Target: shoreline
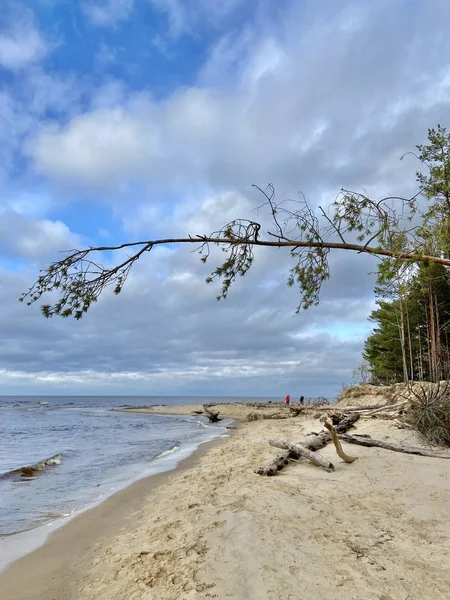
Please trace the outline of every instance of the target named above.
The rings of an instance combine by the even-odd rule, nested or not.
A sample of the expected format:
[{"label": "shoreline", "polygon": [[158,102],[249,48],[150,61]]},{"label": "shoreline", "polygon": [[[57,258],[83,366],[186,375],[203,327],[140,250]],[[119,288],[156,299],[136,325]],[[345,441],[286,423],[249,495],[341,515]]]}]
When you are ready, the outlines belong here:
[{"label": "shoreline", "polygon": [[[241,423],[237,434],[206,443],[174,471],[142,480],[77,518],[54,534],[46,545],[12,565],[0,578],[0,588],[7,600],[208,600],[212,598],[244,600],[342,600],[347,597],[368,600],[395,600],[408,597],[429,600],[447,600],[450,587],[450,533],[446,527],[450,484],[450,461],[343,444],[344,449],[359,459],[350,465],[341,461],[330,444],[319,452],[336,467],[332,474],[303,461],[292,463],[276,477],[261,477],[253,471],[278,452],[267,443],[269,437],[297,441],[322,428],[317,418],[263,419]],[[399,429],[390,421],[363,418],[356,425],[356,432],[397,443],[422,445],[413,431]]]},{"label": "shoreline", "polygon": [[[176,454],[164,454],[155,458],[155,466],[164,466],[164,461],[177,459],[175,464],[133,480],[101,499],[78,510],[72,515],[61,518],[32,530],[17,534],[17,536],[30,536],[31,540],[19,540],[17,546],[21,547],[14,552],[16,556],[8,561],[5,567],[0,570],[0,589],[9,591],[8,600],[16,597],[15,584],[19,582],[17,598],[29,599],[40,598],[39,595],[28,596],[29,590],[20,573],[33,573],[33,594],[37,594],[36,581],[42,573],[45,579],[54,571],[58,572],[64,564],[68,563],[67,558],[73,559],[73,545],[71,544],[70,557],[65,556],[69,539],[77,540],[81,536],[86,549],[101,540],[105,541],[112,532],[130,523],[140,509],[142,504],[155,489],[163,485],[166,479],[173,474],[189,469],[211,448],[218,444],[225,443],[232,432],[228,432],[200,443],[187,456],[179,458]],[[25,583],[24,596],[20,591]],[[46,583],[43,587],[44,593],[47,588]],[[13,550],[15,545],[12,539]],[[132,516],[127,512],[131,510]],[[49,531],[44,530],[49,526]]]}]

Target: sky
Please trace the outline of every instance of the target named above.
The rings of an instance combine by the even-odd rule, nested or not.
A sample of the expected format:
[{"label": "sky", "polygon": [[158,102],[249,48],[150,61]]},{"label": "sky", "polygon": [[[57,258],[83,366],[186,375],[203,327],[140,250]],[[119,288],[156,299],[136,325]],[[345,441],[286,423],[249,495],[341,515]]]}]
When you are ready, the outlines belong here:
[{"label": "sky", "polygon": [[331,256],[331,279],[323,286],[320,305],[297,314],[298,290],[286,286],[290,262],[288,252],[261,248],[249,275],[237,281],[226,301],[216,302],[217,288],[204,282],[214,264],[203,265],[189,248],[163,246],[137,263],[121,295],[106,293],[81,321],[43,318],[37,305],[28,307],[16,301],[50,262],[69,249],[172,235],[210,234],[235,217],[251,218],[262,199],[252,185],[274,184],[279,199],[304,194],[311,206],[328,206],[340,189],[365,190],[372,196],[412,193],[417,165],[411,156],[400,162],[400,156],[426,140],[427,128],[450,124],[450,47],[448,43],[449,2],[445,0],[315,0],[3,0],[0,23],[0,394],[208,395],[277,397],[316,396],[334,397],[350,381],[371,326],[367,319],[374,306],[375,259],[341,252]]}]

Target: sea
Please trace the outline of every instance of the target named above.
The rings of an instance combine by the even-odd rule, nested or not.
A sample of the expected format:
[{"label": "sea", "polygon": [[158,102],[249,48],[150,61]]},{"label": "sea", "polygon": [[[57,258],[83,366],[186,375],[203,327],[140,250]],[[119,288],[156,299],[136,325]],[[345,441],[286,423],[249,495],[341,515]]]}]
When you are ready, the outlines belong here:
[{"label": "sea", "polygon": [[228,434],[226,427],[231,422],[225,420],[212,425],[203,416],[175,416],[155,415],[118,411],[122,407],[133,407],[155,405],[200,404],[212,402],[251,402],[251,398],[145,397],[106,397],[42,396],[36,397],[0,396],[0,571],[13,561],[44,543],[49,534],[80,512],[96,505],[114,493],[141,478],[175,468],[180,461],[194,452],[201,444]]}]

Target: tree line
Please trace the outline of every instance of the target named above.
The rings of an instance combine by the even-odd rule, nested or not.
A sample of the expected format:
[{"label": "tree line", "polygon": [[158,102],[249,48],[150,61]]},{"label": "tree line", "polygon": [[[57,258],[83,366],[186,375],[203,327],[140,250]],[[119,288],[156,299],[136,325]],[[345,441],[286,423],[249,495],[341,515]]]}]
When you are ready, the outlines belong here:
[{"label": "tree line", "polygon": [[[450,287],[449,268],[441,264],[431,263],[408,264],[382,260],[378,269],[377,285],[375,291],[377,298],[377,308],[370,314],[370,321],[374,323],[374,330],[366,341],[363,355],[367,363],[373,382],[390,383],[415,380],[436,382],[449,377],[450,371]],[[418,243],[429,253],[446,258],[450,257],[450,136],[442,126],[428,131],[428,144],[417,147],[417,156],[422,166],[426,167],[426,173],[419,171],[417,175],[422,205],[413,229]]]}]

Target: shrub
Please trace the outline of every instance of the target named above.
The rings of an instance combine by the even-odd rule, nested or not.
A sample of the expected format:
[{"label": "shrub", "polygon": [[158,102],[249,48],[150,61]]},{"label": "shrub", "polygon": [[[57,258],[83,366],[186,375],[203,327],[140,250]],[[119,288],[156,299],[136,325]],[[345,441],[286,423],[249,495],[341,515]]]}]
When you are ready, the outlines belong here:
[{"label": "shrub", "polygon": [[411,402],[411,406],[408,412],[408,417],[410,422],[413,426],[423,437],[428,443],[450,447],[450,381],[444,381],[436,384],[411,388],[412,395]]}]

